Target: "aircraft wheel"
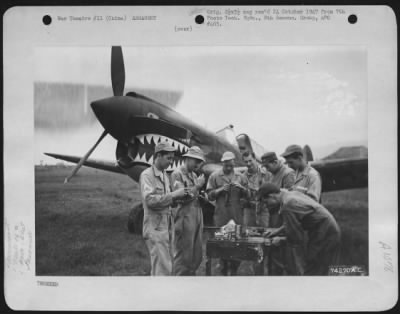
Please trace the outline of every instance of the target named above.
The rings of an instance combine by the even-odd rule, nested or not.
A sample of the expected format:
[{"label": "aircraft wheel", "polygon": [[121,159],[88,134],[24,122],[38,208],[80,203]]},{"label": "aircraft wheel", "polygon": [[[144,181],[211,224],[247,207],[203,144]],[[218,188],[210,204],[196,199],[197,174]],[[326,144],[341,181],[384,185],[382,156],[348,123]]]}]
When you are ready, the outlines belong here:
[{"label": "aircraft wheel", "polygon": [[143,222],[143,218],[144,212],[142,204],[141,203],[136,205],[132,208],[132,209],[129,215],[128,220],[127,226],[130,233],[137,234],[142,234]]}]

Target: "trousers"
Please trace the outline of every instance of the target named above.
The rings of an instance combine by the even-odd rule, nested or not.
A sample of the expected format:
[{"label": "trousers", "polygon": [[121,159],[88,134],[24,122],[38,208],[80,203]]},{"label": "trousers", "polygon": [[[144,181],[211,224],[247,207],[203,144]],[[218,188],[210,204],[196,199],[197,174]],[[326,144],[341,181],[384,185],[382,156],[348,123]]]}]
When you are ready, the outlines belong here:
[{"label": "trousers", "polygon": [[192,206],[188,211],[183,208],[177,213],[175,220],[175,230],[174,253],[173,266],[175,275],[184,276],[193,276],[200,265],[202,260],[202,245],[203,217],[201,207]]},{"label": "trousers", "polygon": [[168,276],[173,274],[173,248],[174,226],[171,213],[149,213],[144,215],[143,226],[143,237],[149,252],[151,261],[151,276]]}]

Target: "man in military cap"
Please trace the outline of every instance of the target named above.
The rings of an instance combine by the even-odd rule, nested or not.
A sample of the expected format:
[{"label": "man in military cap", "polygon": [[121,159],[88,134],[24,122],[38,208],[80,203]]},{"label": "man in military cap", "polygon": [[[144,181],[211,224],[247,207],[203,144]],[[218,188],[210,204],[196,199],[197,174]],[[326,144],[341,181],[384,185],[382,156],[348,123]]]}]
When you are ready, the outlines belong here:
[{"label": "man in military cap", "polygon": [[261,158],[263,166],[272,174],[270,182],[276,185],[281,188],[289,189],[293,186],[295,179],[295,174],[294,170],[285,165],[281,160],[279,160],[275,152],[268,152],[263,154]]},{"label": "man in military cap", "polygon": [[[280,188],[286,189],[290,189],[293,185],[295,181],[295,174],[294,170],[285,165],[281,160],[279,160],[275,152],[267,152],[261,156],[262,163],[265,168],[272,174],[271,178],[269,182],[273,183]],[[272,275],[283,275],[283,268],[276,265],[284,265],[285,256],[293,255],[289,247],[284,248],[279,248],[278,253],[274,257],[272,265]],[[269,228],[278,228],[282,226],[283,222],[281,215],[276,211],[271,210],[270,214],[269,223]],[[267,206],[261,201],[262,206],[269,212]]]},{"label": "man in military cap", "polygon": [[298,145],[291,145],[286,148],[285,152],[280,155],[285,158],[287,163],[289,167],[295,170],[295,181],[291,189],[302,192],[316,201],[320,203],[321,191],[321,179],[319,173],[315,169],[308,165],[304,157],[303,149]]},{"label": "man in military cap", "polygon": [[201,163],[205,161],[203,152],[198,146],[193,146],[183,156],[185,159],[184,164],[172,173],[171,178],[172,189],[177,190],[183,188],[189,189],[189,194],[179,202],[175,219],[175,250],[173,264],[174,274],[183,276],[194,275],[201,263],[202,259],[202,245],[203,219],[202,210],[198,201],[199,192],[205,183],[205,179],[204,175],[197,176],[195,172],[200,168]]},{"label": "man in military cap", "polygon": [[171,165],[173,161],[175,148],[169,142],[160,142],[155,146],[154,164],[141,173],[139,183],[140,187],[140,191],[144,209],[143,228],[143,237],[150,254],[151,262],[151,276],[172,275],[173,245],[174,224],[171,211],[171,206],[174,201],[181,199],[190,192],[183,187],[171,192],[169,179],[165,170]]},{"label": "man in military cap", "polygon": [[270,210],[279,210],[282,216],[284,222],[283,227],[269,235],[271,237],[275,236],[284,231],[289,246],[302,246],[304,241],[304,231],[309,232],[309,237],[307,245],[307,252],[305,257],[292,259],[288,262],[296,262],[297,271],[293,273],[289,275],[328,275],[330,265],[338,265],[338,260],[340,248],[340,229],[335,219],[327,209],[317,202],[303,193],[296,191],[288,191],[279,189],[279,187],[271,183],[266,183],[261,186],[259,190],[260,196],[267,205]]},{"label": "man in military cap", "polygon": [[[295,181],[295,174],[294,170],[286,166],[283,162],[279,160],[275,152],[268,152],[263,154],[261,158],[263,166],[272,174],[269,182],[270,182],[278,186],[279,188],[290,189],[293,185]],[[269,227],[275,228],[281,226],[282,222],[277,213],[270,216],[270,223]]]},{"label": "man in military cap", "polygon": [[[234,220],[236,224],[243,224],[243,210],[241,204],[241,199],[250,197],[247,178],[234,170],[235,162],[234,164],[235,155],[231,152],[227,151],[223,155],[221,159],[223,166],[221,170],[217,170],[210,175],[207,185],[207,192],[209,200],[216,202],[214,217],[214,224],[219,227],[225,225],[232,219]],[[231,274],[235,275],[240,264],[240,261],[231,261],[230,267],[228,261],[222,260],[223,265],[222,270],[222,274],[227,275],[229,271]]]},{"label": "man in military cap", "polygon": [[262,184],[271,180],[271,173],[265,169],[260,166],[257,162],[254,152],[245,151],[242,156],[247,168],[244,173],[244,176],[247,177],[250,196],[250,200],[245,200],[244,205],[244,218],[243,216],[244,225],[250,226],[254,226],[258,225],[264,227],[269,227],[269,214],[268,210],[264,207],[260,206],[257,193],[259,188]]}]

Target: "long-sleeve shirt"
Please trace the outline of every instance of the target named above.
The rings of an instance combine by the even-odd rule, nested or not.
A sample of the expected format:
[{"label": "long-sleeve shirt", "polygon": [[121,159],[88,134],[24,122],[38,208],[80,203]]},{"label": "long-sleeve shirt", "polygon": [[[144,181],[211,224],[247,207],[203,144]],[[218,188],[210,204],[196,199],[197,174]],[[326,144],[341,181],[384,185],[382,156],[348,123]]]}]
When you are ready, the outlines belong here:
[{"label": "long-sleeve shirt", "polygon": [[288,189],[292,187],[295,182],[295,171],[282,163],[280,163],[280,167],[278,171],[274,174],[273,173],[270,182],[276,185],[280,188]]},{"label": "long-sleeve shirt", "polygon": [[322,184],[321,183],[321,179],[319,173],[315,169],[308,165],[301,171],[296,171],[295,176],[295,180],[294,184],[291,189],[295,191],[302,192],[313,199],[318,202],[320,201]]},{"label": "long-sleeve shirt", "polygon": [[[270,182],[274,184],[280,188],[286,189],[290,189],[293,185],[295,182],[295,171],[287,166],[281,162],[280,161],[280,166],[277,172],[272,174],[271,179],[270,177]],[[277,213],[271,213],[269,219],[269,227],[279,227],[281,226],[283,221],[281,216]],[[260,205],[266,207],[266,205],[264,204]],[[268,212],[267,208],[264,212]]]},{"label": "long-sleeve shirt", "polygon": [[144,209],[144,214],[159,213],[170,212],[170,206],[173,201],[172,197],[170,184],[169,179],[165,171],[160,171],[153,165],[145,170],[141,173],[139,183],[140,187],[140,191]]},{"label": "long-sleeve shirt", "polygon": [[[214,216],[214,222],[216,226],[221,226],[227,223],[230,219],[234,220],[236,224],[243,224],[243,212],[240,200],[243,198],[249,198],[248,183],[247,178],[241,174],[235,171],[232,174],[226,175],[222,169],[214,172],[209,177],[206,190],[209,198],[212,201],[216,200],[216,206]],[[241,190],[233,186],[231,186],[228,192],[217,193],[216,190],[221,188],[224,184],[239,183],[246,188],[246,191]]]},{"label": "long-sleeve shirt", "polygon": [[264,168],[258,165],[254,172],[250,172],[248,168],[245,170],[244,175],[248,180],[249,194],[250,197],[247,200],[243,198],[243,203],[244,211],[243,216],[244,224],[251,225],[258,225],[268,227],[270,222],[270,215],[268,210],[263,202],[259,199],[258,191],[261,185],[271,180],[272,174]]},{"label": "long-sleeve shirt", "polygon": [[[280,212],[283,218],[285,228],[289,243],[298,244],[303,244],[303,232],[308,230],[310,237],[309,241],[313,243],[324,240],[325,238],[329,237],[330,233],[339,233],[339,228],[332,214],[323,206],[300,192],[294,191],[281,191],[281,199]],[[319,243],[321,246],[322,242]]]},{"label": "long-sleeve shirt", "polygon": [[[198,186],[199,182],[197,175],[193,172],[188,171],[185,165],[183,165],[175,170],[171,175],[171,182],[172,190],[177,190],[177,189],[186,187],[191,188]],[[198,202],[198,189],[196,188],[192,196],[188,196],[180,201],[178,205],[178,213],[183,214],[186,212],[190,212],[191,209],[195,207],[199,209],[201,208]]]},{"label": "long-sleeve shirt", "polygon": [[[295,269],[294,274],[315,275],[328,275],[329,265],[337,265],[339,256],[341,232],[339,227],[333,215],[323,206],[301,192],[293,191],[281,191],[281,199],[280,212],[283,218],[283,223],[287,236],[289,251],[292,257],[288,261],[291,266]],[[308,240],[306,253],[305,257],[302,247],[304,243],[304,231],[308,231]]]},{"label": "long-sleeve shirt", "polygon": [[258,190],[263,183],[270,182],[271,178],[272,178],[272,174],[265,169],[260,166],[257,166],[257,170],[253,173],[249,172],[248,169],[245,170],[244,175],[247,178],[250,195],[249,203],[248,205],[252,208],[256,208],[256,207],[258,203]]}]

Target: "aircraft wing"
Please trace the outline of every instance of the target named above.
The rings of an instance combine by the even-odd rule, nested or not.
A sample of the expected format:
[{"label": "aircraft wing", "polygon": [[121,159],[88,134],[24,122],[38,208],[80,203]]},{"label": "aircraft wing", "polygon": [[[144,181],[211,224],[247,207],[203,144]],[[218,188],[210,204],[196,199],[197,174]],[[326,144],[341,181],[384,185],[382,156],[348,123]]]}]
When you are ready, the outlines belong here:
[{"label": "aircraft wing", "polygon": [[347,158],[345,159],[339,159],[319,160],[310,162],[310,165],[316,169],[320,173],[322,181],[322,191],[324,192],[357,188],[368,187],[368,158]]},{"label": "aircraft wing", "polygon": [[[82,164],[89,167],[103,170],[118,173],[125,174],[125,172],[118,167],[115,162],[107,161],[92,159],[88,159]],[[58,159],[74,163],[78,163],[82,157],[78,156],[74,156],[57,154],[49,153],[45,153],[45,155]]]}]

